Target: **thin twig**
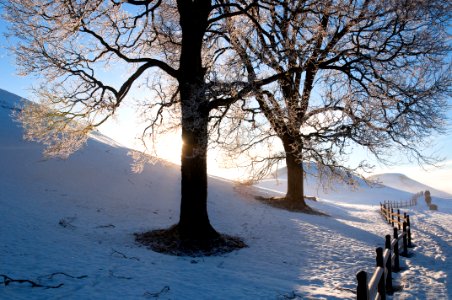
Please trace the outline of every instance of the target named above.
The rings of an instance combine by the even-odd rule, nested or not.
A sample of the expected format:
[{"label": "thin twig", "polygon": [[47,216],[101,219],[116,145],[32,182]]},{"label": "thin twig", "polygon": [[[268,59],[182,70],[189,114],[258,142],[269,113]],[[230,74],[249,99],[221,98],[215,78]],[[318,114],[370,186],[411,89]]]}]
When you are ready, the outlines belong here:
[{"label": "thin twig", "polygon": [[150,297],[157,298],[161,296],[161,295],[166,293],[170,291],[170,287],[169,286],[165,286],[159,291],[161,292],[149,293],[151,292],[146,292],[145,291],[144,296],[149,298]]},{"label": "thin twig", "polygon": [[86,275],[77,276],[73,276],[63,272],[56,272],[48,275],[45,275],[38,277],[38,279],[45,278],[49,280],[53,279],[54,276],[59,275],[63,275],[72,278],[77,279],[81,279],[89,277]]},{"label": "thin twig", "polygon": [[109,275],[112,277],[119,279],[123,279],[130,280],[134,278],[132,277],[131,277],[119,275],[114,274],[113,270],[109,270]]},{"label": "thin twig", "polygon": [[141,260],[137,257],[129,257],[125,255],[125,254],[114,249],[112,249],[112,251],[111,255],[117,254],[123,258],[128,259],[139,261]]},{"label": "thin twig", "polygon": [[14,279],[6,275],[2,274],[0,274],[0,277],[3,277],[3,282],[0,283],[1,284],[5,284],[3,285],[8,286],[11,282],[24,283],[28,283],[30,284],[32,288],[39,287],[45,288],[48,289],[53,289],[58,288],[64,285],[63,283],[53,286],[48,285],[44,285],[40,284],[28,279]]}]

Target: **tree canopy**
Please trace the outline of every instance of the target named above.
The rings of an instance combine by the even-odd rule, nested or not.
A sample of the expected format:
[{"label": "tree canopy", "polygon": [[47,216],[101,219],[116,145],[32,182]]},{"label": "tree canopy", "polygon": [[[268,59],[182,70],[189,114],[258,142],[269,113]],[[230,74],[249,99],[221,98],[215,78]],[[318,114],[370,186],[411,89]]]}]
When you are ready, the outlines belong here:
[{"label": "tree canopy", "polygon": [[[217,233],[210,223],[207,212],[207,150],[209,113],[224,103],[206,96],[210,85],[206,73],[212,61],[219,59],[215,47],[217,36],[216,27],[226,18],[247,12],[256,2],[229,3],[207,0],[185,1],[138,0],[118,1],[114,0],[50,1],[43,0],[5,1],[0,2],[5,11],[5,19],[10,22],[10,33],[18,39],[17,44],[12,47],[22,74],[37,74],[46,80],[35,90],[42,106],[31,105],[24,108],[21,118],[28,138],[45,143],[48,147],[48,154],[66,156],[83,145],[89,132],[112,116],[134,87],[146,76],[153,77],[153,71],[158,70],[173,81],[177,87],[170,105],[163,103],[163,108],[176,104],[179,108],[183,145],[181,157],[181,207],[179,223],[166,232],[165,243],[185,249],[211,249],[215,241],[235,247],[240,244]],[[109,69],[120,72],[113,83],[105,74]],[[224,13],[223,7],[229,7],[228,13]]]},{"label": "tree canopy", "polygon": [[[271,163],[284,158],[288,169],[288,189],[286,198],[304,206],[301,164],[305,161],[315,162],[320,167],[329,169],[326,173],[339,175],[347,180],[346,173],[358,169],[368,170],[369,165],[365,160],[353,167],[346,164],[354,148],[363,148],[381,161],[385,161],[385,155],[397,148],[419,162],[430,163],[434,160],[419,150],[424,142],[435,132],[443,132],[447,107],[447,99],[451,94],[450,46],[447,32],[451,11],[449,1],[368,1],[278,1],[268,2],[265,10],[252,10],[254,19],[238,16],[226,20],[232,46],[237,54],[231,60],[230,65],[240,66],[242,76],[250,82],[261,82],[266,78],[279,77],[268,85],[256,85],[252,95],[235,104],[237,115],[232,114],[226,126],[232,133],[218,138],[225,146],[238,153],[251,149],[258,153],[255,163],[270,159]],[[275,135],[282,141],[283,151],[264,152],[258,150],[266,140],[273,144]],[[267,122],[263,123],[257,115],[265,116]],[[268,164],[264,164],[264,169],[269,170]]]},{"label": "tree canopy", "polygon": [[233,248],[243,244],[234,239],[219,235],[210,223],[207,211],[207,153],[209,137],[234,150],[252,149],[276,136],[282,141],[282,153],[269,152],[261,157],[270,160],[286,159],[289,181],[286,199],[305,207],[301,164],[306,160],[316,162],[334,172],[338,169],[352,170],[344,163],[353,145],[365,148],[378,158],[394,147],[402,149],[420,161],[429,161],[417,148],[433,132],[443,130],[446,97],[450,96],[451,78],[447,29],[451,11],[449,1],[394,1],[360,0],[353,1],[225,0],[90,0],[68,1],[26,0],[0,0],[11,32],[18,40],[13,49],[22,74],[37,74],[46,80],[35,90],[42,106],[31,105],[24,109],[21,118],[28,138],[42,142],[48,146],[48,154],[66,156],[83,145],[90,131],[110,118],[138,84],[151,81],[149,88],[160,95],[143,103],[154,113],[146,133],[156,134],[167,110],[177,117],[175,125],[180,126],[183,143],[181,154],[181,209],[179,223],[167,230],[150,233],[144,239],[158,239],[169,245],[180,245],[184,249],[208,249],[218,241]]}]

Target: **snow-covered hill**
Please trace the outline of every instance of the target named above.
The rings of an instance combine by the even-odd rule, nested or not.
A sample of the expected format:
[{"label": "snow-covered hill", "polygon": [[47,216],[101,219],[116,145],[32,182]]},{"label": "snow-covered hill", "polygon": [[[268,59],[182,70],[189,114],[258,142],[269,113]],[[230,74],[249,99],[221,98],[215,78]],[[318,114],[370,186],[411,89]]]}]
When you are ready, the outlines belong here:
[{"label": "snow-covered hill", "polygon": [[371,176],[368,179],[382,184],[388,187],[408,192],[415,193],[421,191],[429,190],[432,195],[442,198],[451,198],[452,200],[452,195],[440,190],[436,189],[412,179],[407,176],[403,174],[397,173],[385,173],[383,174],[379,174]]},{"label": "snow-covered hill", "polygon": [[[285,187],[281,180],[269,179],[254,187],[237,186],[228,181],[215,178],[209,178],[209,212],[213,225],[221,232],[242,237],[250,247],[221,256],[198,258],[169,256],[153,252],[134,243],[134,233],[173,225],[178,220],[180,186],[179,167],[168,164],[147,165],[141,174],[131,173],[129,151],[99,134],[89,140],[87,146],[66,160],[44,159],[41,145],[23,141],[21,128],[9,117],[19,98],[0,89],[0,283],[7,277],[28,280],[38,284],[57,288],[32,288],[30,282],[0,284],[0,299],[305,299],[354,299],[355,275],[358,270],[373,270],[375,247],[384,245],[383,236],[392,231],[377,213],[379,200],[407,200],[413,194],[399,189],[364,187],[353,193],[347,185],[336,185],[334,191],[327,192],[310,186],[310,193],[319,197],[318,201],[308,203],[331,216],[318,216],[289,212],[267,206],[255,200],[254,195],[277,195],[283,193]],[[452,278],[451,201],[439,199],[433,194],[433,202],[439,205],[439,212],[428,211],[423,204],[411,210],[415,248],[413,258],[401,260],[407,270],[393,276],[405,289],[396,296],[405,299],[446,299],[452,295],[448,278]]]},{"label": "snow-covered hill", "polygon": [[[368,182],[353,174],[349,174],[343,177],[349,176],[351,181],[354,182],[353,186],[333,178],[331,183],[325,179],[319,179],[319,172],[316,165],[312,163],[304,163],[304,169],[307,174],[304,180],[305,191],[307,195],[316,195],[328,198],[330,194],[334,194],[336,198],[342,195],[346,197],[341,199],[341,201],[352,203],[363,203],[363,197],[373,204],[377,204],[384,201],[396,201],[407,198],[407,194],[415,194],[422,191],[429,190],[433,196],[445,199],[452,199],[452,195],[427,185],[414,180],[403,174],[393,173],[388,173],[370,176],[367,178]],[[260,188],[275,192],[283,195],[287,184],[287,167],[282,167],[268,177],[257,184]],[[355,191],[350,194],[351,190]]]}]

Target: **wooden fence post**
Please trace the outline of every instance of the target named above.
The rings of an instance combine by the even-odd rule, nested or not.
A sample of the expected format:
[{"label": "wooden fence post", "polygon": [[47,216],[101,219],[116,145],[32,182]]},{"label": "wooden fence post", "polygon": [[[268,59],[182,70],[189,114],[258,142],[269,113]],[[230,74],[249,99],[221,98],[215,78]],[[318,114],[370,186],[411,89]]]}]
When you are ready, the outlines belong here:
[{"label": "wooden fence post", "polygon": [[[385,276],[385,273],[384,271],[381,277],[378,282],[378,291],[381,300],[385,300],[386,298]],[[383,248],[379,247],[376,250],[377,255],[376,258],[376,266],[379,267],[385,268],[384,264],[383,253]]]},{"label": "wooden fence post", "polygon": [[397,213],[397,218],[398,224],[397,223],[398,226],[399,231],[400,229],[400,220],[401,222],[400,217],[400,211],[398,208]]},{"label": "wooden fence post", "polygon": [[388,221],[388,213],[387,209],[388,209],[385,201],[384,207],[385,211],[384,209],[384,216],[386,221]]},{"label": "wooden fence post", "polygon": [[413,247],[412,243],[411,232],[411,228],[409,215],[408,214],[406,220],[407,224],[407,228],[408,242],[408,247]]},{"label": "wooden fence post", "polygon": [[358,282],[357,289],[357,300],[367,300],[369,299],[368,290],[367,273],[365,271],[361,271],[357,273],[356,277]]},{"label": "wooden fence post", "polygon": [[394,222],[393,218],[394,210],[395,209],[391,208],[391,217],[390,222],[392,226],[394,226]]},{"label": "wooden fence post", "polygon": [[391,292],[393,291],[392,278],[392,258],[391,239],[391,235],[386,235],[385,238],[385,249],[389,249],[390,252],[389,257],[386,263],[387,274],[386,275],[386,291]]},{"label": "wooden fence post", "polygon": [[390,216],[391,209],[389,205],[388,204],[387,211],[387,217],[386,218],[389,225],[391,223],[390,219],[391,215]]},{"label": "wooden fence post", "polygon": [[403,247],[404,251],[403,256],[408,256],[408,247],[407,230],[407,223],[405,220],[403,223]]},{"label": "wooden fence post", "polygon": [[399,251],[398,234],[398,229],[394,227],[393,229],[394,233],[393,234],[393,238],[395,239],[395,243],[393,251],[394,251],[394,269],[393,267],[394,272],[396,272],[400,271]]}]

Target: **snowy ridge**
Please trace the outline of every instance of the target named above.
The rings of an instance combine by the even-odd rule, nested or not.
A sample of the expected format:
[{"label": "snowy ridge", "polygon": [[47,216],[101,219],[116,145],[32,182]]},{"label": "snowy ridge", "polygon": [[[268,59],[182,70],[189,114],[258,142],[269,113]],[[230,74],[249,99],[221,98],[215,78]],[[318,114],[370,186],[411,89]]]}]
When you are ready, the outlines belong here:
[{"label": "snowy ridge", "polygon": [[[0,299],[272,299],[354,299],[355,273],[362,269],[369,271],[373,269],[375,247],[384,245],[383,237],[392,231],[378,214],[378,202],[384,200],[407,200],[413,193],[392,188],[363,186],[354,192],[346,185],[334,186],[334,190],[328,191],[315,187],[308,178],[308,193],[320,198],[308,204],[330,215],[329,217],[300,214],[272,208],[254,200],[255,195],[273,195],[284,193],[284,180],[266,179],[254,187],[234,186],[230,181],[209,177],[209,213],[213,226],[221,232],[242,237],[249,247],[223,256],[198,258],[168,256],[151,251],[134,243],[134,233],[172,225],[178,221],[180,186],[179,167],[168,164],[146,165],[142,174],[131,173],[131,158],[127,156],[128,149],[113,144],[99,135],[67,160],[43,159],[42,146],[21,140],[21,127],[10,119],[11,109],[0,107],[0,273],[15,279],[28,279],[43,285],[60,286],[54,289],[32,288],[26,283],[0,284]],[[404,288],[396,297],[403,299],[452,299],[449,281],[452,276],[452,231],[452,202],[438,198],[432,193],[433,203],[438,204],[439,212],[429,211],[423,203],[409,212],[413,226],[414,257],[401,261],[408,269],[393,276]],[[0,103],[11,96],[0,90]]]},{"label": "snowy ridge", "polygon": [[0,105],[9,106],[5,108],[10,108],[20,102],[22,98],[19,96],[4,90],[0,89]]},{"label": "snowy ridge", "polygon": [[[384,173],[367,177],[368,182],[367,183],[361,178],[353,174],[349,174],[351,180],[355,181],[357,190],[373,191],[375,188],[386,189],[392,193],[397,193],[398,191],[411,193],[415,194],[421,191],[429,190],[433,196],[446,199],[452,199],[452,195],[446,192],[439,190],[410,178],[404,174],[396,173]],[[304,162],[304,165],[306,176],[304,183],[310,194],[315,194],[316,192],[314,188],[322,185],[322,183],[319,179],[317,166],[313,163]],[[282,167],[275,172],[262,182],[269,182],[270,185],[273,185],[273,190],[275,190],[275,182],[278,187],[276,190],[285,185],[287,181],[287,167]],[[337,187],[344,184],[333,178],[332,190],[337,190]],[[259,184],[260,187],[271,188],[265,184]]]},{"label": "snowy ridge", "polygon": [[431,194],[437,197],[449,199],[452,199],[452,195],[446,192],[436,189],[424,184],[412,179],[407,176],[403,174],[397,173],[385,173],[383,174],[379,174],[371,176],[368,179],[382,184],[386,186],[390,187],[404,191],[414,193],[421,191],[430,190]]}]

